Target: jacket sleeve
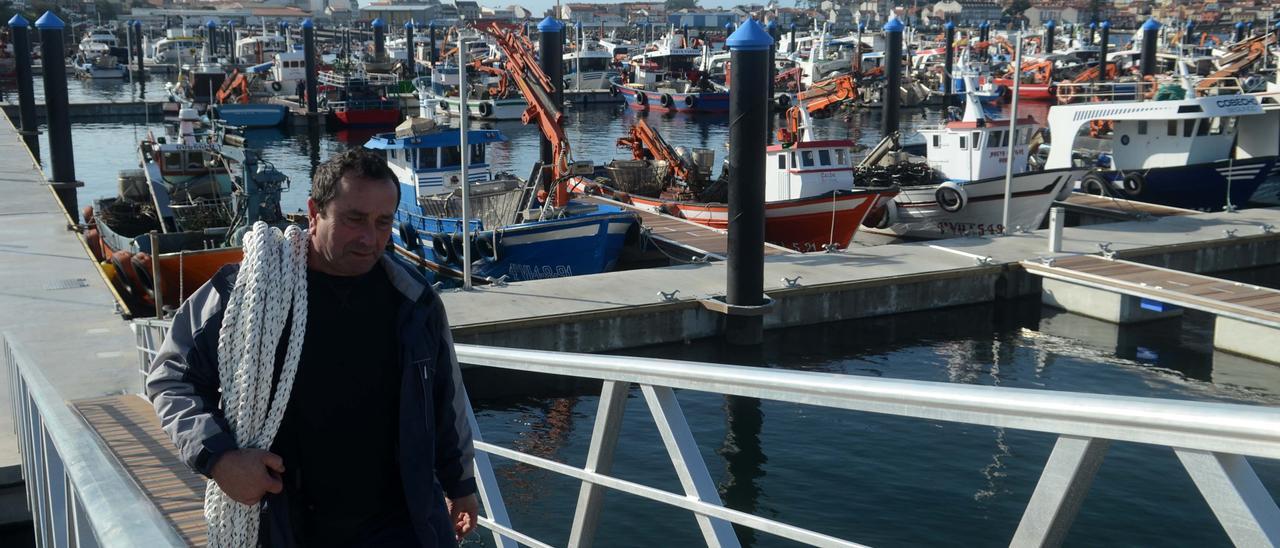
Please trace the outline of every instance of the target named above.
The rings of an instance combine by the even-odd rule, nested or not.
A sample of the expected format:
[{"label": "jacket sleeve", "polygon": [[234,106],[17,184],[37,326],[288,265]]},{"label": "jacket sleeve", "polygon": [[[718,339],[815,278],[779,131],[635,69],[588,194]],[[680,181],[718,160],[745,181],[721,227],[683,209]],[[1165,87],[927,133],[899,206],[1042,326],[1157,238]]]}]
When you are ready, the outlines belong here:
[{"label": "jacket sleeve", "polygon": [[437,477],[449,498],[455,499],[472,494],[477,491],[474,473],[474,446],[469,418],[470,404],[462,379],[443,305],[438,301],[428,327],[440,334],[440,343],[435,362],[435,373],[432,385],[436,422],[435,464]]},{"label": "jacket sleeve", "polygon": [[217,341],[223,315],[224,298],[216,288],[220,276],[216,276],[188,299],[178,310],[168,334],[153,362],[146,380],[145,391],[160,419],[162,427],[176,445],[180,456],[187,466],[209,478],[213,464],[224,452],[237,447],[220,406]]}]

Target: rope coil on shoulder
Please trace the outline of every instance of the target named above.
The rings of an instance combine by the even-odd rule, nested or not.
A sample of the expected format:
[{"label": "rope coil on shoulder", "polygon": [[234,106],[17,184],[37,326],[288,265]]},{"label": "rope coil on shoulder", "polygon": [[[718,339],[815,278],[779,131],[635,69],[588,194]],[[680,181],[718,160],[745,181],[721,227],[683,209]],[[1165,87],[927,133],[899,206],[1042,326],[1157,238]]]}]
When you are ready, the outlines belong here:
[{"label": "rope coil on shoulder", "polygon": [[[238,276],[227,303],[218,342],[218,369],[225,415],[238,448],[269,449],[281,423],[297,371],[307,320],[307,295],[306,258],[308,243],[306,232],[295,224],[283,232],[259,221],[244,237],[243,258]],[[258,507],[239,504],[223,492],[211,479],[206,486],[204,514],[209,527],[209,547],[256,546],[260,517]],[[287,321],[291,321],[285,357],[275,395],[271,395],[276,351]]]}]

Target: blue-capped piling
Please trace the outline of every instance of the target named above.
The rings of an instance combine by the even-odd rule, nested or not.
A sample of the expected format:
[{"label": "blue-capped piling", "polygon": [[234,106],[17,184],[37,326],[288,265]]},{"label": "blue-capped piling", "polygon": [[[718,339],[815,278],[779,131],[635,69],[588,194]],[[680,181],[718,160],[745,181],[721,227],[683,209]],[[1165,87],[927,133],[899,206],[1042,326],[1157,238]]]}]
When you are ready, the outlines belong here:
[{"label": "blue-capped piling", "polygon": [[24,141],[33,157],[39,159],[39,129],[34,97],[31,41],[28,21],[20,15],[14,15],[8,22],[11,31],[16,65],[16,81],[18,92],[20,126]]},{"label": "blue-capped piling", "polygon": [[53,12],[47,11],[37,21],[35,25],[40,34],[42,57],[45,61],[43,69],[43,75],[52,179],[51,183],[68,216],[74,221],[79,222],[79,211],[76,189],[79,184],[76,180],[70,120],[68,112],[68,92],[65,67],[62,62],[65,25]]}]

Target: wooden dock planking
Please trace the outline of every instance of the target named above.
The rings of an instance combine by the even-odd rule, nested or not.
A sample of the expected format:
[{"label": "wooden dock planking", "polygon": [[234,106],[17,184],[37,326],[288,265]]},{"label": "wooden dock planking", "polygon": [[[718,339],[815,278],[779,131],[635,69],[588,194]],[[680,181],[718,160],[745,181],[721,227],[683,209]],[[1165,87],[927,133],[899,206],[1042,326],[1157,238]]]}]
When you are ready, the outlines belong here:
[{"label": "wooden dock planking", "polygon": [[163,432],[158,418],[149,402],[137,395],[118,395],[77,401],[72,406],[98,434],[124,470],[132,477],[141,490],[156,506],[189,545],[202,546],[207,545],[207,528],[203,513],[205,480],[183,464],[173,444]]}]

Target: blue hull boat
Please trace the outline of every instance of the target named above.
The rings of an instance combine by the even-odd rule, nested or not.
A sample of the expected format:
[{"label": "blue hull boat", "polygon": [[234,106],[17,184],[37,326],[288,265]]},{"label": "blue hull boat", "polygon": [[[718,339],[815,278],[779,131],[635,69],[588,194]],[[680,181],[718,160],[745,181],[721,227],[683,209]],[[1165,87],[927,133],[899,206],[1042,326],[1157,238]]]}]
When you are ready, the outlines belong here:
[{"label": "blue hull boat", "polygon": [[[1228,196],[1233,207],[1245,206],[1277,165],[1277,157],[1271,156],[1252,159],[1226,160],[1194,165],[1157,168],[1120,172],[1112,171],[1099,174],[1107,179],[1110,184],[1107,190],[1110,194],[1143,201],[1187,209],[1206,211],[1222,211],[1228,204]],[[1085,180],[1083,191],[1097,193],[1097,188]]]},{"label": "blue hull boat", "polygon": [[282,125],[288,112],[287,108],[283,105],[269,104],[219,104],[211,106],[213,117],[224,120],[227,125],[249,128],[259,128],[276,127]]}]

